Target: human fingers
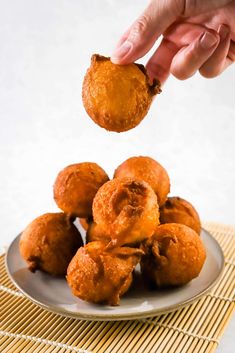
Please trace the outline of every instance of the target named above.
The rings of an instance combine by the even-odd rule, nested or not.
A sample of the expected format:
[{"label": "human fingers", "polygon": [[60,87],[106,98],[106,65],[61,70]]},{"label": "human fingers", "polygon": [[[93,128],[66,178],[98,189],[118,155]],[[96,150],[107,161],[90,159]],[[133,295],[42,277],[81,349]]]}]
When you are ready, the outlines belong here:
[{"label": "human fingers", "polygon": [[189,22],[177,22],[168,28],[166,32],[165,31],[163,35],[168,41],[176,43],[181,49],[183,46],[187,46],[196,40],[201,35],[205,32],[207,28],[202,24],[197,24]]},{"label": "human fingers", "polygon": [[225,6],[235,0],[205,0],[184,0],[183,3],[182,15],[185,17],[194,16],[205,13],[212,10],[215,10],[224,6]]},{"label": "human fingers", "polygon": [[149,60],[146,66],[147,71],[150,78],[152,80],[156,78],[163,84],[169,76],[171,64],[173,58],[179,50],[183,47],[187,46],[191,43],[197,38],[205,31],[205,27],[197,24],[186,23],[176,23],[169,27],[164,33],[164,37],[159,46]]},{"label": "human fingers", "polygon": [[163,84],[169,76],[171,64],[173,58],[180,48],[173,42],[171,42],[167,39],[163,39],[161,43],[152,56],[148,62],[146,66],[147,71],[149,77],[151,81],[155,78],[157,79]]},{"label": "human fingers", "polygon": [[221,25],[219,29],[218,33],[220,36],[220,40],[219,44],[213,53],[208,59],[201,67],[199,70],[202,76],[209,78],[212,78],[217,76],[228,66],[228,62],[227,57],[229,51],[230,45],[230,31],[229,27],[225,25]]},{"label": "human fingers", "polygon": [[229,51],[227,57],[231,62],[231,63],[235,62],[235,41],[231,40],[230,42],[230,46]]},{"label": "human fingers", "polygon": [[[111,58],[112,62],[118,64],[126,64],[134,61],[146,54],[151,48],[154,44],[156,40],[175,20],[179,14],[179,8],[178,3],[174,0],[168,0],[158,1],[154,0],[156,1],[151,1],[149,5],[145,10],[141,16],[136,20],[120,41],[113,54]],[[123,41],[122,39],[126,39]]]},{"label": "human fingers", "polygon": [[131,28],[130,26],[126,32],[124,32],[124,33],[119,40],[116,46],[117,47],[121,47],[121,45],[125,42],[129,35]]},{"label": "human fingers", "polygon": [[152,47],[157,39],[177,18],[193,16],[204,13],[208,11],[213,10],[228,4],[232,0],[215,0],[211,1],[199,0],[177,0],[179,1],[171,0],[152,0],[141,16],[135,21],[128,32],[128,36],[124,36],[125,40],[120,41],[111,57],[112,62],[118,64],[126,64],[132,62],[145,55]]},{"label": "human fingers", "polygon": [[170,70],[173,75],[177,78],[183,80],[188,78],[192,76],[204,63],[212,54],[215,50],[219,43],[219,35],[214,31],[208,31],[208,30],[202,34],[199,38],[192,43],[186,47],[182,48],[175,56],[172,61]]}]

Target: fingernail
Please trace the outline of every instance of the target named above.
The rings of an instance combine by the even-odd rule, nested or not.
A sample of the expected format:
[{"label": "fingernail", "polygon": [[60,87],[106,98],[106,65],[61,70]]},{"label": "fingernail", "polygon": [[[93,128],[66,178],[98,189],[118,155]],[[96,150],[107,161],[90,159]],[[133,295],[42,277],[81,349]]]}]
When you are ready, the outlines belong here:
[{"label": "fingernail", "polygon": [[121,46],[116,49],[115,50],[112,56],[112,59],[120,59],[127,55],[127,53],[131,50],[132,46],[132,43],[128,41],[125,41]]},{"label": "fingernail", "polygon": [[226,38],[230,31],[230,28],[226,25],[222,24],[219,28],[219,31],[218,32],[220,36],[220,40],[222,41]]},{"label": "fingernail", "polygon": [[200,45],[201,43],[202,48],[206,49],[210,49],[211,48],[216,44],[218,40],[217,37],[209,32],[205,32],[201,38],[200,41]]}]

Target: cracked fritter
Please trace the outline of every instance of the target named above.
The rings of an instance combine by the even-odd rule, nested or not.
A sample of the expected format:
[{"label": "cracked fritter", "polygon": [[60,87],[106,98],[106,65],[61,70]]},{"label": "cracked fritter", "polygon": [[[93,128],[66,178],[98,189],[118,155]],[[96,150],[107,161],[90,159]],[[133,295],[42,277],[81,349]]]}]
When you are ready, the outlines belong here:
[{"label": "cracked fritter", "polygon": [[113,305],[118,305],[121,297],[129,289],[132,282],[132,274],[136,265],[138,264],[143,253],[140,249],[125,247],[118,247],[110,249],[107,249],[106,244],[100,241],[95,241],[87,244],[78,250],[68,267],[67,276],[67,280],[73,294],[81,299],[89,302]]},{"label": "cracked fritter", "polygon": [[106,237],[110,236],[112,245],[115,246],[127,244],[136,244],[149,237],[151,237],[159,223],[159,214],[157,197],[150,185],[142,180],[127,178],[116,178],[104,184],[98,191],[93,202],[93,218],[100,232],[104,233]]},{"label": "cracked fritter", "polygon": [[170,180],[167,172],[163,166],[152,158],[144,156],[138,156],[136,157],[132,157],[123,162],[120,166],[117,167],[114,174],[114,178],[127,177],[141,179],[148,183],[152,187],[158,198],[158,202],[159,206],[163,205],[165,203],[167,196],[170,191]]},{"label": "cracked fritter", "polygon": [[143,277],[148,280],[150,284],[156,287],[178,286],[186,284],[198,276],[202,268],[206,258],[206,252],[201,239],[194,230],[182,224],[171,223],[158,226],[153,236],[142,244],[142,249],[146,254],[142,257],[141,266]]}]

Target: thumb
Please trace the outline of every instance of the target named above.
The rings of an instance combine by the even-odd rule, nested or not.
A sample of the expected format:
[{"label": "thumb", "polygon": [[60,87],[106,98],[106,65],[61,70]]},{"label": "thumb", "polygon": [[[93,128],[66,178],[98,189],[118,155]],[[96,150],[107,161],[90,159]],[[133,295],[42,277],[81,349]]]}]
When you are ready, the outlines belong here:
[{"label": "thumb", "polygon": [[141,15],[132,25],[123,36],[119,42],[111,58],[112,62],[118,64],[127,64],[133,62],[146,54],[152,47],[157,39],[177,18],[193,16],[207,12],[218,8],[224,6],[233,0],[212,0],[208,1],[202,0],[151,0],[148,6]]},{"label": "thumb", "polygon": [[174,22],[181,12],[183,0],[181,1],[170,0],[154,1],[152,0],[138,19],[137,19],[123,36],[119,42],[111,58],[112,62],[116,64],[127,64],[133,62],[146,54],[152,47],[159,36]]}]

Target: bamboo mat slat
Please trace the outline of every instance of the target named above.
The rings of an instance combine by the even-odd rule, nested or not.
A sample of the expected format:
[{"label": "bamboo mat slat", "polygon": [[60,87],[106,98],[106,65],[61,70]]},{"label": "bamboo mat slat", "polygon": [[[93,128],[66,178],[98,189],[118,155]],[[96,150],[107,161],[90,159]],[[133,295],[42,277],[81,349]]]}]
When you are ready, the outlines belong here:
[{"label": "bamboo mat slat", "polygon": [[204,223],[204,227],[215,237],[222,247],[225,257],[225,268],[222,278],[208,294],[192,304],[175,312],[145,319],[126,321],[98,322],[83,321],[65,317],[46,311],[30,301],[22,294],[18,290],[10,280],[6,272],[4,262],[4,255],[0,257],[0,293],[1,299],[0,322],[0,353],[7,353],[125,353],[211,353],[216,349],[226,326],[234,312],[235,276],[235,228],[214,223]]}]

